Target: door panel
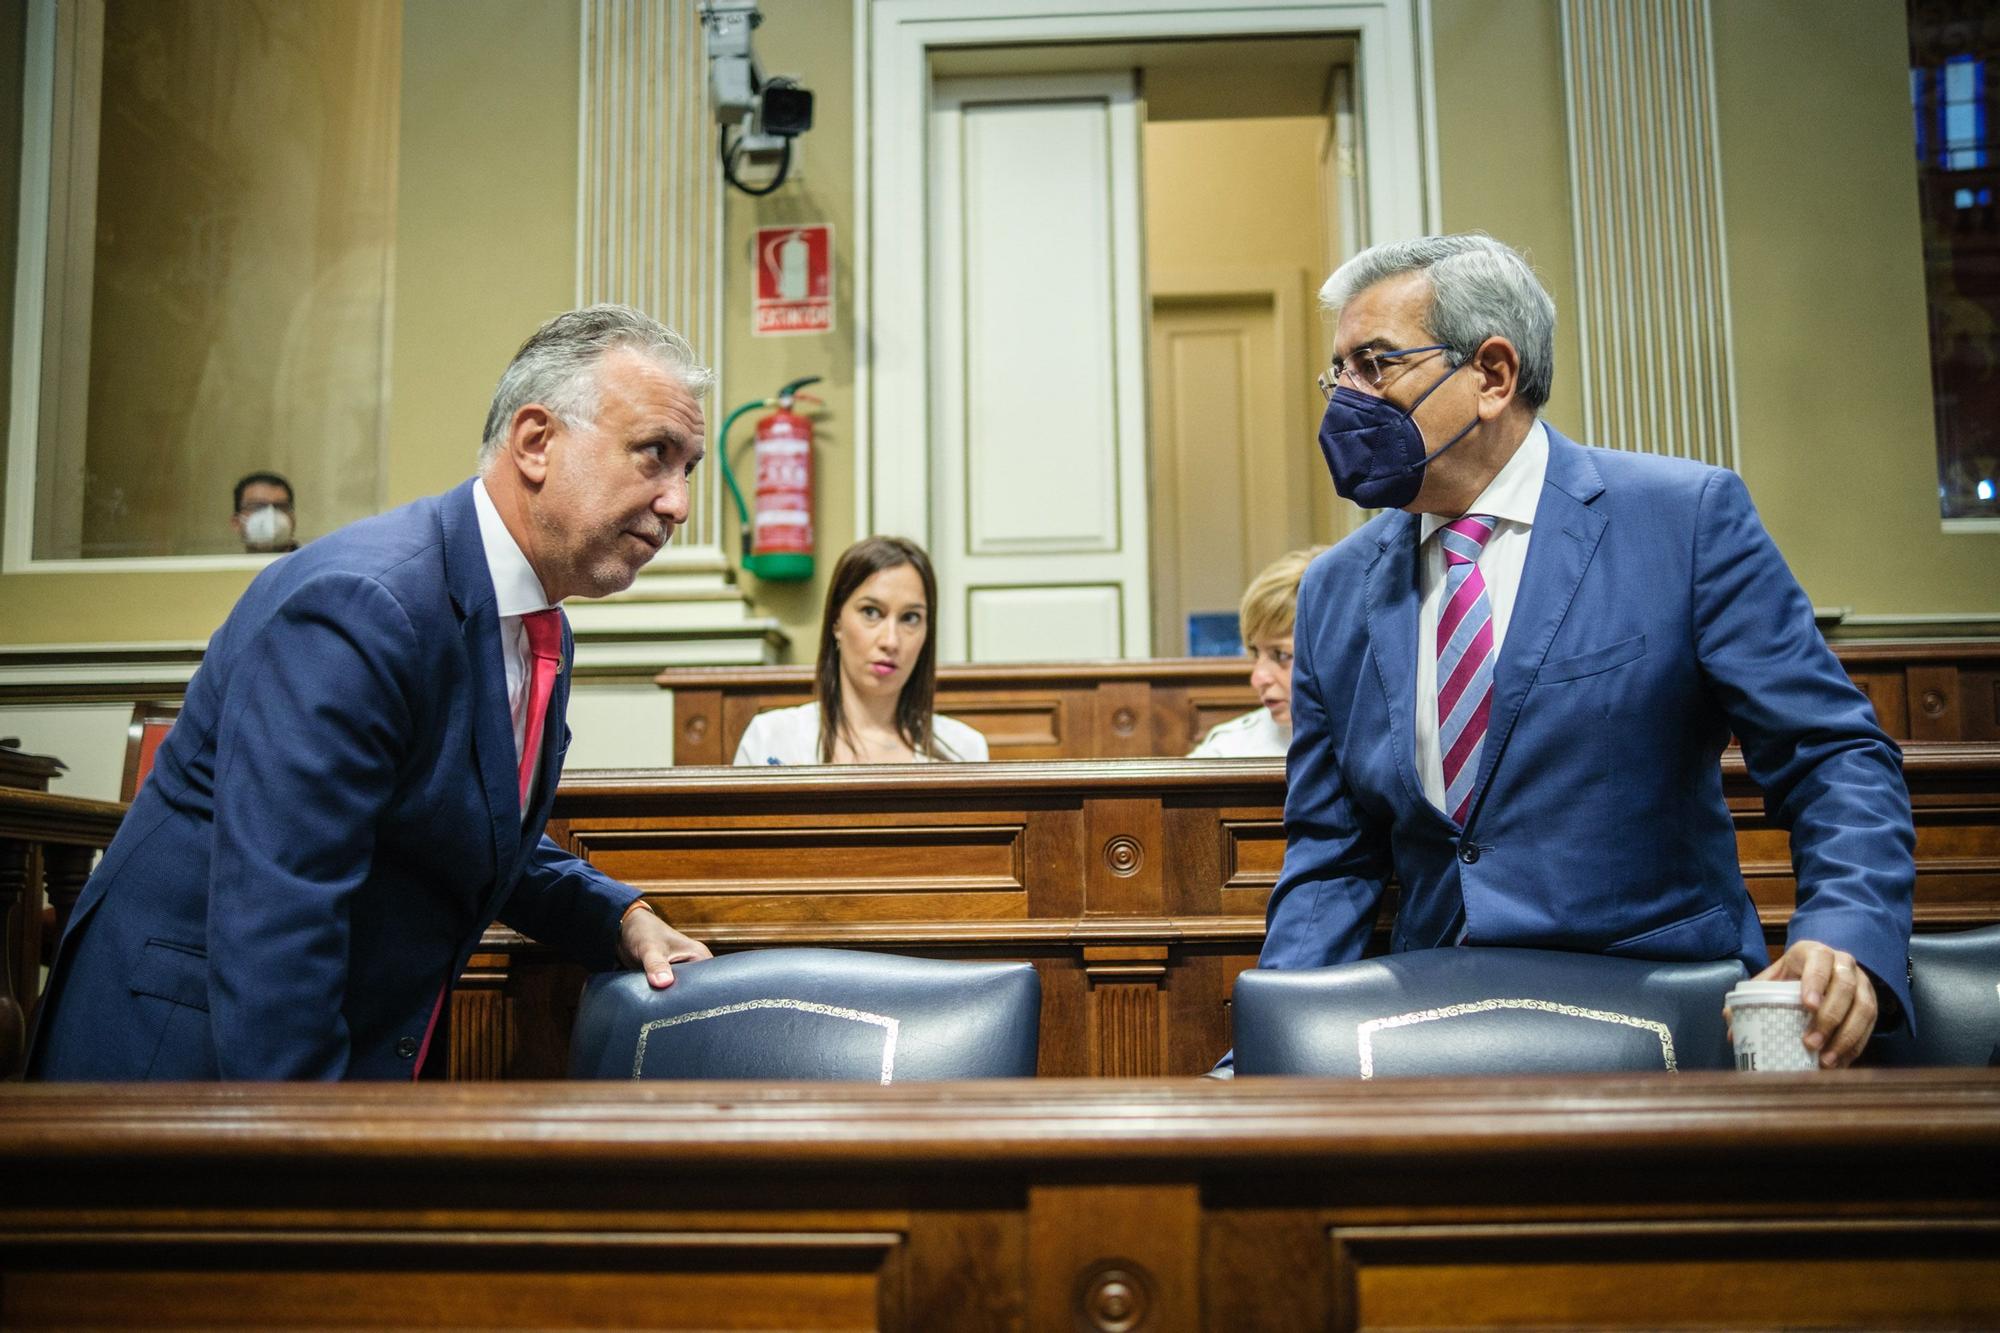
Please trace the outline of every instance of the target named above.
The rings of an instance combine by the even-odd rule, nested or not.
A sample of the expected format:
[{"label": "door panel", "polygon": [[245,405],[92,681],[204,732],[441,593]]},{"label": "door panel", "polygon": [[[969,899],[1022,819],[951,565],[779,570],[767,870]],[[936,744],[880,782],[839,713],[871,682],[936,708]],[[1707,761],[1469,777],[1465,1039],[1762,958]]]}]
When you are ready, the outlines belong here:
[{"label": "door panel", "polygon": [[1312,541],[1311,487],[1295,412],[1298,342],[1286,322],[1294,306],[1280,297],[1281,285],[1155,293],[1151,331],[1155,644],[1163,655],[1186,652],[1188,612],[1234,610],[1249,579],[1279,554]]},{"label": "door panel", "polygon": [[933,89],[931,238],[934,557],[940,584],[940,649],[945,661],[1148,655],[1150,646],[1145,439],[1145,305],[1139,219],[1138,106],[1130,73],[942,80]]}]

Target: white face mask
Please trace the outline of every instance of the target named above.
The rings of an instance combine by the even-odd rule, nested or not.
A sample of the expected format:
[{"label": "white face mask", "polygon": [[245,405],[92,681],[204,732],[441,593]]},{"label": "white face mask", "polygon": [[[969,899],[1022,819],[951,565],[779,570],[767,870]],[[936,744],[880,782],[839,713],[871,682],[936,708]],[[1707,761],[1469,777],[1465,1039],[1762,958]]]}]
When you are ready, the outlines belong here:
[{"label": "white face mask", "polygon": [[246,543],[256,549],[270,550],[288,545],[292,538],[294,526],[292,516],[274,506],[263,506],[252,511],[244,517],[243,532]]}]

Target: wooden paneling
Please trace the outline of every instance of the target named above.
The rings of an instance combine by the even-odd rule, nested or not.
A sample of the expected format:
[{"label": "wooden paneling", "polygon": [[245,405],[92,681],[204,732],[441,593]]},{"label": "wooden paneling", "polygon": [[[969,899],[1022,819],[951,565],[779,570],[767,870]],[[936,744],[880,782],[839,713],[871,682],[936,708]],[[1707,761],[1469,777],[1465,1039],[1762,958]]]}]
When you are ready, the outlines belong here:
[{"label": "wooden paneling", "polygon": [[1356,1083],[1285,1079],[1007,1082],[904,1086],[727,1084],[36,1086],[0,1088],[0,1325],[9,1329],[339,1327],[1081,1330],[1480,1328],[2000,1327],[2000,1070],[1878,1070],[1759,1076],[1730,1073]]},{"label": "wooden paneling", "polygon": [[126,810],[123,804],[50,794],[43,790],[0,784],[0,1079],[16,1078],[25,1059],[27,1027],[40,991],[40,972],[82,888],[96,854],[109,844]]},{"label": "wooden paneling", "polygon": [[[550,835],[609,872],[640,886],[670,921],[719,950],[794,945],[872,948],[941,957],[1022,959],[1037,965],[1044,991],[1040,1068],[1045,1075],[1136,1077],[1204,1072],[1230,1043],[1227,1001],[1236,973],[1253,964],[1262,943],[1265,905],[1282,865],[1284,770],[1279,760],[1136,760],[818,769],[675,770],[577,777],[560,788]],[[1951,929],[2000,922],[2000,745],[1908,743],[1905,764],[1918,831],[1917,929]],[[509,931],[492,932],[467,1005],[484,1051],[502,1053],[499,1065],[453,1056],[459,1078],[559,1077],[581,975]],[[1746,880],[1772,946],[1781,946],[1795,895],[1787,833],[1772,822],[1734,751],[1723,762]],[[1397,895],[1391,885],[1377,928],[1377,947],[1385,947]],[[497,985],[504,1032],[487,1035]]]},{"label": "wooden paneling", "polygon": [[[1236,659],[1164,659],[1007,665],[957,664],[939,668],[937,708],[983,730],[995,760],[1185,755],[1211,727],[1256,707],[1245,663]],[[1986,640],[1834,644],[1834,651],[1875,708],[1883,728],[1896,740],[2000,742],[2000,642]],[[677,739],[674,764],[728,764],[750,719],[765,709],[807,702],[812,695],[809,666],[743,668],[671,668],[655,679],[676,695]]]}]

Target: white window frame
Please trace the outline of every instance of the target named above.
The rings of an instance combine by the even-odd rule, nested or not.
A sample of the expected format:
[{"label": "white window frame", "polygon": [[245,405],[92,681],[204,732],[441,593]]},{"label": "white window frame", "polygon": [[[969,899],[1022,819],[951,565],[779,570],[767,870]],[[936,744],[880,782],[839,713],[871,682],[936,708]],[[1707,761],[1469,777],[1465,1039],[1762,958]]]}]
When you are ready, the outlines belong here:
[{"label": "white window frame", "polygon": [[79,11],[94,7],[101,30],[102,0],[29,0],[24,57],[20,190],[9,413],[5,474],[4,540],[0,540],[0,574],[93,574],[139,572],[257,571],[278,557],[276,553],[239,553],[186,556],[35,558],[34,547],[46,330],[48,326],[50,221],[53,200],[59,7],[70,9],[70,21],[79,21]]}]

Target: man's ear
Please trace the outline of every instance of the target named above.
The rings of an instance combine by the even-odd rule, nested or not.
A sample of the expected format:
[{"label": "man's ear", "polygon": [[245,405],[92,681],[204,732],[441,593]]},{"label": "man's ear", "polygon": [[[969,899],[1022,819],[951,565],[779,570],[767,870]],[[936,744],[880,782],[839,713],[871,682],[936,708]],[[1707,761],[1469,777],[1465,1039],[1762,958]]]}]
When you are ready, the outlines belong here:
[{"label": "man's ear", "polygon": [[547,477],[549,462],[549,450],[560,424],[552,412],[542,404],[530,402],[517,409],[510,422],[505,449],[506,455],[523,480],[532,486],[539,487]]},{"label": "man's ear", "polygon": [[1487,339],[1473,355],[1470,364],[1479,396],[1478,409],[1481,418],[1496,419],[1513,401],[1518,391],[1520,362],[1518,351],[1508,339],[1497,335]]}]

